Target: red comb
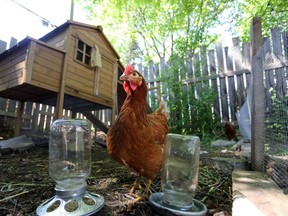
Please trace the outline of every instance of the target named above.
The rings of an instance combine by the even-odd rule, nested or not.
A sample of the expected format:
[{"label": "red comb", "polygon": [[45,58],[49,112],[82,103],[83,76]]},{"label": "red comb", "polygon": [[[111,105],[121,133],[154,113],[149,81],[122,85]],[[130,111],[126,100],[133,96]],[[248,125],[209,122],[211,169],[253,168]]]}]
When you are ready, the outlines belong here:
[{"label": "red comb", "polygon": [[124,72],[126,75],[128,74],[133,70],[134,70],[133,66],[131,64],[127,64]]}]

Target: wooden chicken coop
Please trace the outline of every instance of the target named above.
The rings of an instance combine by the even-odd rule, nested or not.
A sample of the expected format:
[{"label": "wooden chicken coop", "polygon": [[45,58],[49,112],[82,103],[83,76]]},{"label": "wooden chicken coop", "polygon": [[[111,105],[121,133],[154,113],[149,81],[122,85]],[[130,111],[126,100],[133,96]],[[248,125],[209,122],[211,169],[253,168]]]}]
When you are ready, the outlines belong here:
[{"label": "wooden chicken coop", "polygon": [[[101,26],[94,26],[72,21],[68,21],[47,34],[38,40],[28,37],[21,41],[16,45],[0,54],[0,97],[6,98],[19,101],[16,125],[16,131],[20,131],[24,102],[35,102],[56,107],[56,118],[62,118],[63,109],[69,109],[74,113],[78,112],[82,113],[93,123],[99,128],[107,132],[107,127],[91,113],[91,110],[110,109],[115,113],[116,107],[121,107],[126,95],[121,85],[118,81],[119,74],[122,74],[124,69],[119,60],[119,56],[104,34]],[[114,121],[115,115],[112,115],[111,122]],[[118,94],[118,100],[115,99]]]}]

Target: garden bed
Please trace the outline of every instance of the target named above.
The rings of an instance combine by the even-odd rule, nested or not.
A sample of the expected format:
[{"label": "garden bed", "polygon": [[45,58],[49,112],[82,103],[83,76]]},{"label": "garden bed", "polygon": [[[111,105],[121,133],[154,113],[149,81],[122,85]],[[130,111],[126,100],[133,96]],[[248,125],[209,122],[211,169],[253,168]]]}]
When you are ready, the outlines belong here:
[{"label": "garden bed", "polygon": [[[54,195],[54,182],[49,175],[48,170],[48,147],[36,147],[20,152],[15,151],[5,152],[0,152],[0,167],[1,173],[0,180],[0,215],[15,215],[20,216],[35,215],[36,208],[46,200]],[[148,202],[140,202],[133,206],[131,210],[127,212],[127,203],[132,200],[127,195],[136,177],[134,173],[110,159],[109,155],[106,153],[106,149],[95,144],[92,149],[92,168],[91,173],[87,181],[89,191],[104,196],[105,200],[105,204],[101,211],[96,215],[139,215],[156,216],[158,215],[152,208]],[[226,212],[226,216],[231,214],[232,200],[232,185],[231,174],[226,174],[201,162],[198,189],[196,198],[205,204],[209,211],[207,215],[212,215],[217,212]],[[161,191],[160,175],[151,186],[152,193]],[[145,179],[143,179],[142,183],[144,188]]]}]

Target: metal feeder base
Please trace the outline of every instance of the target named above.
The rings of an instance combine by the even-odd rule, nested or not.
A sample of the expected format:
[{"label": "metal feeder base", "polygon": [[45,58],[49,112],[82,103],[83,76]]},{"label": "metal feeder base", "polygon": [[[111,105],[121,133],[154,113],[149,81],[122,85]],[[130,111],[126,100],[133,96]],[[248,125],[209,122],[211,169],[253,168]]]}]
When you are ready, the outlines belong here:
[{"label": "metal feeder base", "polygon": [[36,213],[37,216],[50,216],[54,215],[77,216],[87,216],[95,214],[98,211],[104,206],[104,199],[102,196],[88,192],[85,192],[85,193],[79,196],[72,197],[68,198],[61,198],[60,196],[56,195],[43,203],[37,208]]}]

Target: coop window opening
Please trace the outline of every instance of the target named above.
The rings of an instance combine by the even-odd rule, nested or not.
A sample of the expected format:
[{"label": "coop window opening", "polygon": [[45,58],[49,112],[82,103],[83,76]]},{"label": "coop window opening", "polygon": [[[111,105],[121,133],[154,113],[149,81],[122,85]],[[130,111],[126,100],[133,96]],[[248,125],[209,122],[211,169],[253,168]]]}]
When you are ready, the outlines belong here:
[{"label": "coop window opening", "polygon": [[91,59],[91,55],[92,47],[82,41],[83,40],[78,39],[77,41],[76,52],[76,60],[84,64],[85,65],[90,66]]}]

